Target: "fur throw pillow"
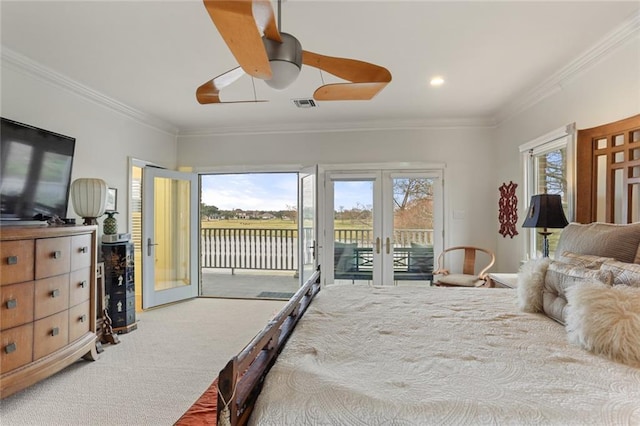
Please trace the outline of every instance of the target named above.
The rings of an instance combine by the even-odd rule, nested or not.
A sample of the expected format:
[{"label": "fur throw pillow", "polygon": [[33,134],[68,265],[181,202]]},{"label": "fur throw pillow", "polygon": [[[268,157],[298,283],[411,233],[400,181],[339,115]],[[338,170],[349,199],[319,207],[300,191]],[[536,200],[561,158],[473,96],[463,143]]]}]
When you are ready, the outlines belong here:
[{"label": "fur throw pillow", "polygon": [[525,312],[541,312],[543,305],[543,289],[546,272],[551,261],[549,258],[531,259],[523,265],[520,270],[518,276],[517,294],[518,298],[518,305],[521,310]]},{"label": "fur throw pillow", "polygon": [[595,281],[566,289],[568,301],[566,323],[569,341],[580,346],[589,351],[606,356],[616,361],[633,366],[640,366],[640,288],[621,285],[610,287]]}]

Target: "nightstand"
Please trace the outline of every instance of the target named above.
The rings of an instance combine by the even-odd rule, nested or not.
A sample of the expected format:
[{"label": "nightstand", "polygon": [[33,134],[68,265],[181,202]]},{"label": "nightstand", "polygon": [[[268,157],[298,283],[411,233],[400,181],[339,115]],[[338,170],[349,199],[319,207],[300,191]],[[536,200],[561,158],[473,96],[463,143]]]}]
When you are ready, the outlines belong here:
[{"label": "nightstand", "polygon": [[506,288],[517,288],[518,273],[490,273],[488,279],[489,283],[489,287]]}]

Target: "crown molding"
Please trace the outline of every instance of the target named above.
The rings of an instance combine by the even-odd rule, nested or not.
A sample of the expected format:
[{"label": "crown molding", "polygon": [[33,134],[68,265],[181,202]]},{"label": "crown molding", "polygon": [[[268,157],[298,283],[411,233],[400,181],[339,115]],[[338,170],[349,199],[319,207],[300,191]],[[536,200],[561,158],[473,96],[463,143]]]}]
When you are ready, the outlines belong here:
[{"label": "crown molding", "polygon": [[163,132],[173,135],[178,134],[178,128],[162,120],[127,105],[90,88],[8,48],[2,46],[0,56],[3,64],[13,69],[18,73],[27,74],[42,81],[63,89],[123,115],[139,123]]},{"label": "crown molding", "polygon": [[521,96],[503,106],[494,116],[494,121],[499,125],[561,90],[569,82],[598,63],[617,48],[625,44],[636,36],[640,36],[640,11],[631,16],[628,20],[610,32],[596,44],[538,85]]},{"label": "crown molding", "polygon": [[404,130],[465,128],[494,128],[496,124],[492,119],[478,118],[461,118],[459,119],[427,119],[405,120],[369,120],[334,123],[323,123],[311,122],[281,125],[283,124],[274,125],[233,127],[223,127],[182,130],[178,133],[178,137],[186,138],[190,137],[244,135],[284,134],[311,133],[326,133],[360,131],[381,131]]}]

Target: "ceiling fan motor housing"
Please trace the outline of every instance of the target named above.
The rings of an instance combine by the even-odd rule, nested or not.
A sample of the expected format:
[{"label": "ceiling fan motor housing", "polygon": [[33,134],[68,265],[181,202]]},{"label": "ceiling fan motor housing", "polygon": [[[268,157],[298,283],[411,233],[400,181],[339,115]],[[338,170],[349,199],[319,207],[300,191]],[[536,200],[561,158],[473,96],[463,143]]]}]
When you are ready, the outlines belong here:
[{"label": "ceiling fan motor housing", "polygon": [[262,36],[262,38],[272,71],[272,78],[264,81],[270,86],[275,89],[281,90],[287,87],[295,81],[300,71],[302,63],[302,50],[301,43],[293,36],[287,33],[279,33],[283,42],[274,41]]}]

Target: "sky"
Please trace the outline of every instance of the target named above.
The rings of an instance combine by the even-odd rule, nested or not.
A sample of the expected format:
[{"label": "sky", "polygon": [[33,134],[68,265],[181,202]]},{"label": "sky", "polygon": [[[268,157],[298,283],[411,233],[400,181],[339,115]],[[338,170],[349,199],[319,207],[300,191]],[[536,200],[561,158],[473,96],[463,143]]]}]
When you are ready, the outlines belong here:
[{"label": "sky", "polygon": [[[288,210],[297,205],[297,195],[298,177],[297,173],[247,173],[238,174],[202,175],[202,204],[215,206],[222,210],[235,210],[233,209],[272,211]],[[371,205],[371,182],[341,182],[336,184],[335,203],[336,209],[343,207],[347,209],[354,207],[358,204],[365,205]]]}]

